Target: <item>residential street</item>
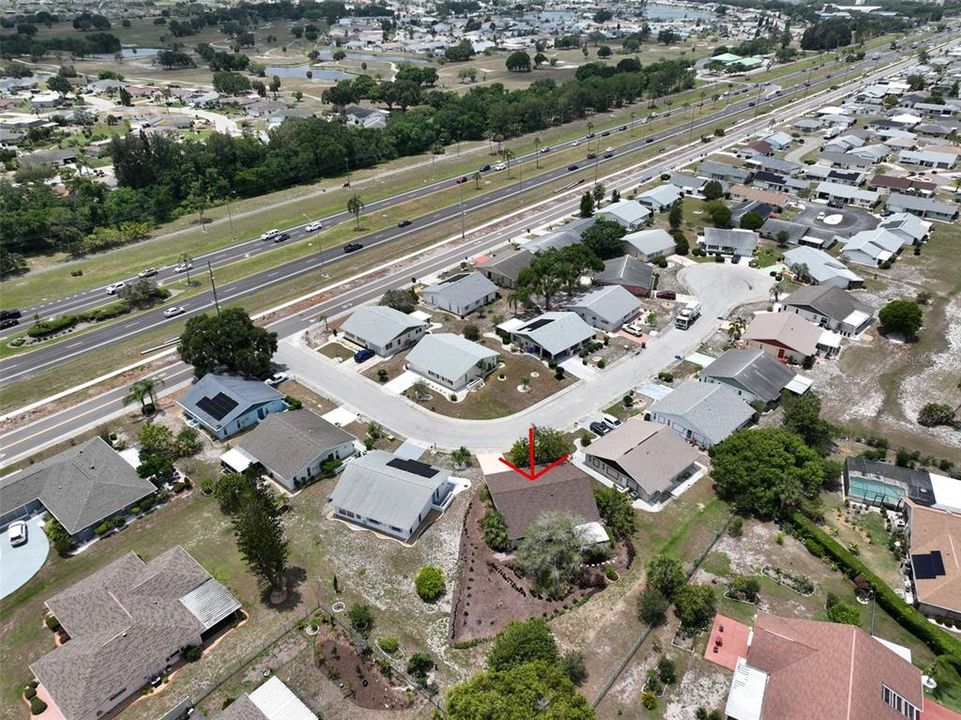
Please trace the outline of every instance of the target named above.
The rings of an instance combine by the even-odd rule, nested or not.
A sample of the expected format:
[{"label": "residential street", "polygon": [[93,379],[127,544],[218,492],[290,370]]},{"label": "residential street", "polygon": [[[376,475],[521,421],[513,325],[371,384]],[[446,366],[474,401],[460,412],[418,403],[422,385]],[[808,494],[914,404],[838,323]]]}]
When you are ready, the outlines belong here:
[{"label": "residential street", "polygon": [[721,318],[738,305],[766,300],[773,280],[765,273],[740,265],[704,263],[683,269],[678,277],[702,302],[702,316],[688,332],[672,328],[648,344],[646,349],[615,364],[590,381],[582,381],[522,412],[506,418],[484,421],[455,419],[435,414],[402,397],[384,392],[380,385],[329,360],[300,342],[301,333],[280,342],[276,360],[287,367],[302,384],[383,425],[396,433],[425,444],[435,443],[439,449],[454,449],[463,445],[476,452],[500,452],[506,448],[532,424],[568,428],[592,409],[607,406],[672,362],[676,356],[683,356],[694,350],[715,331]]}]

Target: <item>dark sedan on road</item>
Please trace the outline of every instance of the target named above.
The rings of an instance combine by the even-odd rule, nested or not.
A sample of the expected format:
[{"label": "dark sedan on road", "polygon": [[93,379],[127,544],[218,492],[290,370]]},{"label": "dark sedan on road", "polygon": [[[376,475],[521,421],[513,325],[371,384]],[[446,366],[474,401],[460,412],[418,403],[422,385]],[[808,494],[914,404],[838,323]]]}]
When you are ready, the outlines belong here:
[{"label": "dark sedan on road", "polygon": [[286,241],[290,239],[290,233],[282,232],[274,237],[273,240],[274,243],[278,243]]},{"label": "dark sedan on road", "polygon": [[0,320],[0,329],[4,329],[15,326],[19,324],[19,320],[15,318],[7,318],[9,319]]},{"label": "dark sedan on road", "polygon": [[578,169],[578,165],[574,164],[568,166],[568,171],[574,171]]},{"label": "dark sedan on road", "polygon": [[361,250],[364,246],[360,243],[352,242],[354,243],[349,243],[344,246],[344,253],[350,253]]},{"label": "dark sedan on road", "polygon": [[485,164],[479,168],[479,172],[487,172],[491,170],[491,165],[489,164]]},{"label": "dark sedan on road", "polygon": [[406,219],[399,221],[398,226],[399,228],[403,228],[411,225],[413,221]]},{"label": "dark sedan on road", "polygon": [[22,312],[18,309],[12,309],[10,310],[0,310],[0,320],[17,319],[22,317]]}]

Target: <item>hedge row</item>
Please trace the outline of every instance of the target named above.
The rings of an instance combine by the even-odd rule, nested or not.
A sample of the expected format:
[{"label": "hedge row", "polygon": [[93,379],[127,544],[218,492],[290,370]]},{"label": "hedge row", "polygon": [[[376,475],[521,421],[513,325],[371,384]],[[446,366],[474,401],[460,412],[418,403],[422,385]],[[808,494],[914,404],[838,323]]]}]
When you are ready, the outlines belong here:
[{"label": "hedge row", "polygon": [[863,576],[873,589],[875,598],[879,605],[907,630],[924,643],[937,655],[944,655],[961,672],[961,642],[929,622],[923,614],[894,593],[892,589],[877,576],[860,560],[821,529],[809,519],[798,512],[794,512],[790,519],[797,535],[813,555],[833,561],[843,568],[846,575],[853,580],[858,575]]},{"label": "hedge row", "polygon": [[121,316],[131,312],[131,306],[125,301],[119,301],[98,309],[92,310],[77,314],[67,315],[38,322],[28,330],[28,335],[33,338],[43,338],[71,328],[80,323],[100,322]]}]

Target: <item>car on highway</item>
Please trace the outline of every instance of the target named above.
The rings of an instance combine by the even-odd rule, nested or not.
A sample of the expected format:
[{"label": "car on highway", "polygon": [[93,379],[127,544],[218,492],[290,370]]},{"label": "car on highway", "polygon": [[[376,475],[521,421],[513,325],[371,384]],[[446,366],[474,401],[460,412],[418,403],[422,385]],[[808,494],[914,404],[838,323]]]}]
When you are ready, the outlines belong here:
[{"label": "car on highway", "polygon": [[353,242],[345,245],[344,250],[345,253],[350,253],[361,250],[364,246],[360,243]]},{"label": "car on highway", "polygon": [[167,308],[163,311],[163,315],[165,318],[169,318],[177,316],[186,312],[185,308],[181,306],[172,306]]},{"label": "car on highway", "polygon": [[158,274],[158,270],[154,267],[149,267],[151,268],[146,268],[139,272],[138,275],[139,278],[147,278]]},{"label": "car on highway", "polygon": [[606,137],[610,135],[610,132],[608,131],[603,131],[601,134],[602,137]]},{"label": "car on highway", "polygon": [[18,319],[22,317],[22,312],[18,309],[13,309],[9,310],[0,310],[0,320],[14,319]]},{"label": "car on highway", "polygon": [[20,321],[15,318],[9,318],[4,320],[0,320],[0,329],[4,329],[18,325]]},{"label": "car on highway", "polygon": [[551,150],[551,146],[546,146],[540,149],[540,153],[543,154],[547,153]]},{"label": "car on highway", "polygon": [[28,527],[26,521],[16,521],[11,523],[8,530],[10,545],[16,547],[25,544],[28,540]]},{"label": "car on highway", "polygon": [[492,169],[495,171],[501,171],[505,169],[507,164],[503,163],[499,163],[494,165]]},{"label": "car on highway", "polygon": [[571,147],[575,147],[579,145],[580,144],[580,140],[575,140],[571,142]]},{"label": "car on highway", "polygon": [[106,289],[106,293],[109,295],[114,295],[118,293],[126,287],[126,283],[122,281],[109,285]]},{"label": "car on highway", "polygon": [[399,222],[397,226],[400,228],[403,228],[411,225],[412,221],[408,219],[404,219]]},{"label": "car on highway", "polygon": [[354,358],[355,363],[360,364],[373,357],[374,357],[375,353],[371,350],[364,348],[355,353]]},{"label": "car on highway", "polygon": [[193,268],[192,262],[182,262],[175,266],[174,271],[179,273],[185,272]]},{"label": "car on highway", "polygon": [[315,232],[323,229],[323,224],[319,221],[314,221],[309,223],[305,227],[305,232]]},{"label": "car on highway", "polygon": [[469,181],[467,176],[462,176],[458,178],[455,181],[456,184],[463,184]]},{"label": "car on highway", "polygon": [[591,160],[596,158],[598,154],[591,152],[586,154],[586,159]]},{"label": "car on highway", "polygon": [[271,240],[275,236],[280,233],[280,230],[275,228],[276,229],[271,229],[263,233],[259,238],[264,241]]},{"label": "car on highway", "polygon": [[479,172],[481,172],[481,173],[490,171],[492,168],[490,164],[485,164],[479,168]]},{"label": "car on highway", "polygon": [[567,169],[569,171],[575,171],[578,169],[578,165],[574,164],[570,165],[569,165]]},{"label": "car on highway", "polygon": [[283,383],[290,379],[289,373],[281,371],[273,374],[264,381],[268,386],[274,387]]},{"label": "car on highway", "polygon": [[289,233],[284,232],[274,236],[273,241],[274,243],[278,243],[286,241],[290,239],[291,237]]},{"label": "car on highway", "polygon": [[623,125],[618,128],[619,131],[626,131],[627,129],[627,125]]},{"label": "car on highway", "polygon": [[613,157],[614,153],[611,151],[609,151],[604,153],[603,157],[606,159]]},{"label": "car on highway", "polygon": [[597,435],[602,437],[611,432],[612,429],[606,424],[599,421],[595,421],[589,424],[589,429]]},{"label": "car on highway", "polygon": [[593,138],[595,137],[595,133],[594,132],[590,132],[584,137],[589,138]]}]

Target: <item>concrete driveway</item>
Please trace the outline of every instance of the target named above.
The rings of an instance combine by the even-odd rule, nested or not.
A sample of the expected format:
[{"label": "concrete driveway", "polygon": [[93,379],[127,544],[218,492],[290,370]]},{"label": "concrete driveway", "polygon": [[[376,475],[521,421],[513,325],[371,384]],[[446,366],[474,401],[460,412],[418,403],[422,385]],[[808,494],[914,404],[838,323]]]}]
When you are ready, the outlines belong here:
[{"label": "concrete driveway", "polygon": [[592,410],[609,406],[632,388],[650,378],[677,358],[685,356],[700,346],[717,328],[721,318],[739,305],[767,300],[773,279],[765,273],[742,265],[717,264],[701,264],[683,269],[678,277],[702,303],[702,316],[688,332],[671,327],[649,343],[647,348],[621,360],[592,379],[581,381],[523,411],[507,417],[490,420],[463,420],[437,415],[399,396],[386,393],[380,385],[362,376],[346,372],[302,344],[300,334],[286,338],[280,343],[275,359],[289,368],[303,384],[320,394],[331,397],[339,403],[377,421],[397,434],[445,449],[454,449],[463,445],[474,451],[499,453],[525,432],[531,424],[568,428]]},{"label": "concrete driveway", "polygon": [[0,536],[0,598],[6,597],[21,587],[40,570],[47,558],[49,551],[49,541],[43,530],[43,520],[41,515],[28,520],[28,542],[18,547],[11,547],[9,540],[9,530],[5,530]]}]

